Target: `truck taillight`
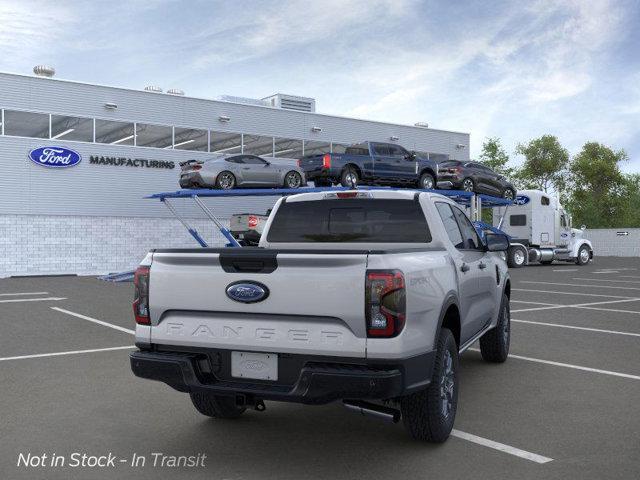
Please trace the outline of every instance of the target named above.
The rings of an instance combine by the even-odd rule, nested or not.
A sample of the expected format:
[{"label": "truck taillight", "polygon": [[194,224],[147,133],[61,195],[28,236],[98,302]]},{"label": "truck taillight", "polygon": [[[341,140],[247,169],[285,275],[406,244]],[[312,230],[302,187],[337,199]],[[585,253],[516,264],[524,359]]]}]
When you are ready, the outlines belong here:
[{"label": "truck taillight", "polygon": [[331,168],[331,155],[329,154],[324,154],[322,158],[323,162],[323,168],[327,168],[327,169]]},{"label": "truck taillight", "polygon": [[150,270],[148,266],[141,266],[135,271],[134,278],[134,285],[135,291],[133,305],[133,310],[136,323],[143,325],[150,325],[149,306],[149,276]]},{"label": "truck taillight", "polygon": [[366,310],[367,332],[367,337],[395,337],[404,329],[406,314],[406,293],[404,277],[401,271],[395,270],[368,270],[366,275],[365,298],[366,296],[365,306]]},{"label": "truck taillight", "polygon": [[192,165],[191,168],[193,170],[200,170],[202,167],[202,165],[198,164],[194,164],[196,165]]},{"label": "truck taillight", "polygon": [[248,218],[248,227],[250,228],[254,228],[258,226],[258,217],[254,215],[249,215]]},{"label": "truck taillight", "polygon": [[299,167],[303,166],[300,164],[302,163],[300,158],[299,160],[298,158],[297,162],[297,166]]}]

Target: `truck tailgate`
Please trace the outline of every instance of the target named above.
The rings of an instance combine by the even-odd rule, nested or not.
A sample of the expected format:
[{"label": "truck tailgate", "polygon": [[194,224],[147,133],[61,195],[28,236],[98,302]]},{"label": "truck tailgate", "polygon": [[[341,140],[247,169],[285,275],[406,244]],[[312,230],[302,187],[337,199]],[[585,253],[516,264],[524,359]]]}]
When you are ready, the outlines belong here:
[{"label": "truck tailgate", "polygon": [[[240,350],[309,354],[320,354],[364,358],[366,353],[366,329],[364,313],[364,293],[367,252],[347,252],[333,253],[243,249],[167,250],[154,252],[150,274],[151,344],[182,345]],[[268,295],[264,300],[254,303],[245,303],[231,299],[226,292],[230,284],[240,281],[258,282],[268,289]]]}]

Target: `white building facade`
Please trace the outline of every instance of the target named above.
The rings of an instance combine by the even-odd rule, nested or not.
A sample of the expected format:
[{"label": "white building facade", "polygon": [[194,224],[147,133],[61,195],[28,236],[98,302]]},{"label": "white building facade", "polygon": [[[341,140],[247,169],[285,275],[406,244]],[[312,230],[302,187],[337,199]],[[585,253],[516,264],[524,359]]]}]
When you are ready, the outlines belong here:
[{"label": "white building facade", "polygon": [[[279,158],[286,163],[307,154],[344,151],[345,146],[366,140],[397,143],[408,149],[426,153],[435,158],[467,160],[469,156],[469,134],[319,114],[314,111],[314,99],[277,95],[252,104],[241,99],[211,100],[151,91],[125,89],[39,77],[0,73],[0,276],[56,274],[100,274],[132,269],[150,248],[196,246],[194,240],[159,202],[143,198],[153,193],[178,190],[179,162],[191,159],[206,159],[217,153],[248,153]],[[276,199],[272,197],[242,197],[208,202],[222,219],[231,213],[267,211]],[[63,168],[46,167],[29,159],[32,151],[45,148],[66,149],[77,153],[77,164]],[[179,211],[192,221],[210,244],[222,245],[221,237],[199,212],[186,203],[178,204]]]}]

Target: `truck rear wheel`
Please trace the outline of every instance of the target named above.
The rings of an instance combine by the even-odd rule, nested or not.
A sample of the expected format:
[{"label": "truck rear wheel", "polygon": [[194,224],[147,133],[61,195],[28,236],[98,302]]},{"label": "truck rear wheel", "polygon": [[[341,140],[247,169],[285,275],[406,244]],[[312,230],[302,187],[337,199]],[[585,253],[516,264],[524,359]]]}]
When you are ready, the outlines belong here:
[{"label": "truck rear wheel", "polygon": [[359,180],[357,171],[352,167],[348,167],[343,170],[341,177],[341,185],[344,187],[350,187],[355,188],[357,185]]},{"label": "truck rear wheel", "polygon": [[203,415],[215,418],[230,419],[239,418],[246,409],[246,407],[238,407],[235,402],[235,398],[230,396],[218,396],[207,393],[193,392],[190,395],[192,402],[196,409]]},{"label": "truck rear wheel", "polygon": [[526,265],[527,252],[524,247],[518,246],[510,246],[507,252],[507,263],[510,268],[518,268],[522,267]]},{"label": "truck rear wheel", "polygon": [[510,309],[509,298],[503,293],[500,313],[496,327],[485,333],[480,339],[480,348],[483,359],[488,362],[497,363],[502,363],[507,360],[510,344]]},{"label": "truck rear wheel", "polygon": [[402,397],[400,404],[404,426],[412,437],[417,440],[433,442],[444,442],[448,437],[453,427],[457,408],[458,394],[458,350],[452,331],[442,327],[437,343],[436,357],[431,382],[427,388],[418,392]]}]

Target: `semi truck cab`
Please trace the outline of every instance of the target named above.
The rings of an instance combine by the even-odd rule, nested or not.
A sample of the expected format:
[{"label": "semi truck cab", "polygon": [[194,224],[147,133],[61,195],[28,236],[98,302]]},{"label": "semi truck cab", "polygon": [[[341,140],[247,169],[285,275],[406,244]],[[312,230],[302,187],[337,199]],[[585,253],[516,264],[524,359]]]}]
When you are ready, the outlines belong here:
[{"label": "semi truck cab", "polygon": [[557,198],[539,190],[523,190],[518,193],[513,205],[506,207],[494,207],[493,225],[508,234],[511,238],[510,247],[507,253],[509,266],[513,268],[521,267],[530,263],[551,264],[554,260],[559,261],[574,262],[580,265],[588,264],[593,258],[593,249],[591,243],[583,237],[585,227],[578,229],[572,228],[571,217],[562,206]]}]

